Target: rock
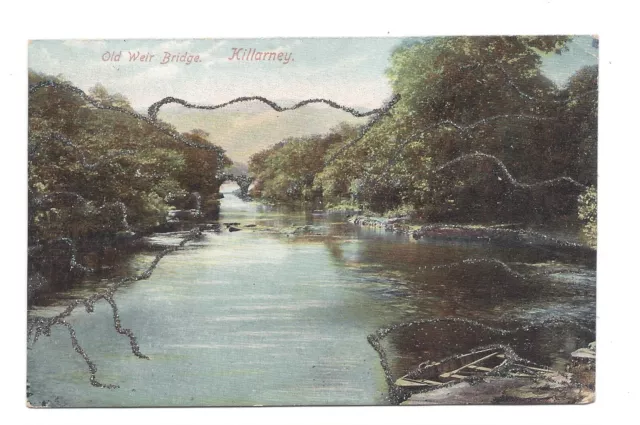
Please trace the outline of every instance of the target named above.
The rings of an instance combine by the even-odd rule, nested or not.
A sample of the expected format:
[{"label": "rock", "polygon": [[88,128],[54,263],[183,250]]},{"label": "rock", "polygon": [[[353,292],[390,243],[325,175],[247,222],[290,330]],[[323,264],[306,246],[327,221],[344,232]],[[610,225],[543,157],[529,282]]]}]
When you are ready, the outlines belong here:
[{"label": "rock", "polygon": [[570,372],[575,382],[580,384],[586,388],[591,390],[595,390],[595,361],[591,360],[579,360],[573,359],[571,363],[567,368]]},{"label": "rock", "polygon": [[388,218],[387,223],[392,224],[403,222],[408,220],[410,218],[407,216],[401,216],[397,217]]},{"label": "rock", "polygon": [[168,212],[168,216],[169,220],[173,219],[182,220],[188,220],[193,219],[199,216],[199,211],[194,209],[190,210],[173,210]]},{"label": "rock", "polygon": [[118,242],[122,242],[131,241],[137,238],[138,236],[135,232],[128,230],[124,231],[122,231],[116,232],[113,239]]},{"label": "rock", "polygon": [[358,225],[363,226],[381,228],[387,232],[391,232],[403,234],[410,234],[414,231],[405,222],[410,218],[405,216],[392,218],[361,216],[349,216],[348,222]]},{"label": "rock", "polygon": [[537,378],[507,377],[485,377],[481,381],[473,383],[467,382],[461,382],[450,386],[412,395],[401,404],[405,405],[434,405],[457,404],[580,404],[594,402],[594,393],[566,379],[550,379],[546,376]]},{"label": "rock", "polygon": [[216,232],[220,232],[221,231],[221,227],[219,223],[208,223],[201,226],[202,231],[203,230],[207,230]]},{"label": "rock", "polygon": [[521,387],[531,382],[528,378],[503,378],[489,377],[480,382],[476,383],[472,385],[468,382],[462,382],[447,387],[435,389],[431,391],[411,395],[402,405],[430,405],[463,404],[490,404],[497,398],[503,396],[504,391],[514,388]]},{"label": "rock", "polygon": [[589,348],[581,348],[571,353],[571,355],[572,359],[579,360],[583,360],[588,361],[597,359],[596,358],[596,352],[593,350]]},{"label": "rock", "polygon": [[572,255],[580,256],[589,261],[595,261],[595,250],[590,247],[569,239],[559,238],[531,230],[491,226],[447,224],[428,224],[413,232],[413,239],[419,239],[424,238],[441,240],[490,241],[495,244],[511,247],[519,247],[536,248],[561,252]]},{"label": "rock", "polygon": [[282,230],[281,233],[288,235],[286,236],[293,235],[314,235],[316,236],[324,234],[327,230],[320,226],[306,225],[300,226],[294,226]]}]

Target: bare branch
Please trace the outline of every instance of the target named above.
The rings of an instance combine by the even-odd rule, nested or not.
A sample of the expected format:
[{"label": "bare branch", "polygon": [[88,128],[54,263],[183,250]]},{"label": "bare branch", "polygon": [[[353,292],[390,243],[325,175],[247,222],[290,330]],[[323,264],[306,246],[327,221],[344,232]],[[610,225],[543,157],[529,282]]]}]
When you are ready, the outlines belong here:
[{"label": "bare branch", "polygon": [[203,231],[198,227],[188,233],[177,246],[167,247],[157,255],[145,271],[133,277],[123,278],[109,286],[106,290],[96,293],[82,299],[76,299],[67,306],[65,310],[51,318],[37,316],[29,318],[27,336],[35,345],[40,335],[50,336],[52,327],[58,325],[66,326],[69,331],[74,349],[82,356],[87,363],[91,374],[90,381],[92,385],[104,388],[118,388],[114,385],[103,385],[95,379],[97,368],[79,344],[75,335],[75,329],[65,320],[78,306],[83,305],[88,313],[93,312],[95,303],[101,299],[106,300],[111,306],[113,310],[114,327],[118,333],[128,336],[131,344],[133,354],[140,358],[147,359],[149,358],[140,352],[136,337],[130,329],[125,329],[121,327],[117,306],[113,297],[119,288],[125,284],[150,278],[153,272],[161,260],[166,255],[182,248],[189,242],[201,237]]}]

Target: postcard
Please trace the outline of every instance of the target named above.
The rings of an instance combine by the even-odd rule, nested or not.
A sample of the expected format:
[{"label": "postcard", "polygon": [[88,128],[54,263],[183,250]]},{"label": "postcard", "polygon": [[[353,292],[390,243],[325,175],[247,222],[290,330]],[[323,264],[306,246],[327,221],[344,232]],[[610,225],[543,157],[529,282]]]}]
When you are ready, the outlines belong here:
[{"label": "postcard", "polygon": [[31,407],[106,407],[585,404],[595,401],[598,82],[598,35],[500,36],[439,37],[226,39],[34,40],[29,43],[28,130],[28,279],[27,404]]}]

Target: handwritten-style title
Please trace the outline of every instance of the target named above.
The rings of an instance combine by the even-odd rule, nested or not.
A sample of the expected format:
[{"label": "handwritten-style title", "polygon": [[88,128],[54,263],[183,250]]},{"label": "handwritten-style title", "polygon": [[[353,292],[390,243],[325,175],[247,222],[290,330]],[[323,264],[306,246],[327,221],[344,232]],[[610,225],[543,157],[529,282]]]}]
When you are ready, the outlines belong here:
[{"label": "handwritten-style title", "polygon": [[[103,62],[121,62],[144,63],[158,63],[162,65],[173,63],[177,63],[187,65],[204,62],[200,54],[185,52],[173,53],[175,52],[164,52],[161,54],[154,54],[150,52],[134,51],[107,51],[102,54],[101,58]],[[278,63],[286,65],[294,61],[293,52],[273,51],[260,51],[254,48],[241,48],[233,47],[230,56],[222,59],[231,62],[267,62]]]}]

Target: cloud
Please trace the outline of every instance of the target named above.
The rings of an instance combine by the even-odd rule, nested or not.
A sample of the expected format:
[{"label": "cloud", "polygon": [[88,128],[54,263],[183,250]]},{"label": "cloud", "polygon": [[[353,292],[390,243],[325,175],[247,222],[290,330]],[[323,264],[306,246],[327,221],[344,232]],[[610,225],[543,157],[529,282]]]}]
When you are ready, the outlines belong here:
[{"label": "cloud", "polygon": [[[228,62],[225,54],[220,55],[223,48],[229,44],[230,41],[224,40],[213,42],[210,48],[199,53],[200,57],[204,62],[204,67],[210,67],[215,66],[215,64]],[[210,58],[210,60],[206,60]]]},{"label": "cloud", "polygon": [[153,82],[155,80],[168,80],[172,79],[182,72],[181,71],[180,67],[185,65],[179,65],[172,63],[168,64],[150,67],[135,76],[134,80],[144,84],[149,84],[149,82]]},{"label": "cloud", "polygon": [[211,53],[215,52],[219,50],[223,47],[229,44],[229,41],[227,40],[221,40],[219,41],[215,41],[212,46],[207,52]]},{"label": "cloud", "polygon": [[54,69],[58,66],[60,61],[51,54],[49,50],[45,47],[39,44],[33,44],[29,49],[29,67],[36,66],[40,70],[45,70]]},{"label": "cloud", "polygon": [[107,49],[107,42],[103,40],[79,40],[65,40],[63,43],[64,46],[74,49],[85,49],[95,51],[102,51]]},{"label": "cloud", "polygon": [[216,57],[204,62],[204,66],[207,68],[212,68],[218,66],[218,65],[227,64],[231,63],[233,61],[229,61],[227,56],[222,56],[224,57]]},{"label": "cloud", "polygon": [[356,68],[356,67],[366,63],[370,63],[374,57],[374,55],[362,55],[358,56],[354,56],[346,57],[340,60],[335,63],[334,68]]},{"label": "cloud", "polygon": [[[372,59],[379,56],[378,43],[359,41],[356,46],[342,40],[335,47],[336,41],[308,39],[269,39],[237,40],[227,39],[163,40],[149,40],[111,40],[102,41],[78,40],[36,42],[29,48],[29,58],[35,69],[52,74],[62,73],[80,87],[89,87],[98,82],[129,97],[135,107],[147,105],[151,100],[169,95],[179,95],[203,103],[212,103],[249,94],[294,102],[310,97],[324,97],[358,107],[379,107],[389,90],[381,65]],[[231,47],[254,47],[259,51],[293,52],[296,62],[285,67],[273,64],[230,61]],[[164,50],[174,54],[185,52],[200,56],[201,63],[183,64],[173,63],[160,65]],[[156,57],[149,63],[128,62],[125,50],[155,53]],[[101,59],[101,51],[123,51],[123,60],[119,62],[106,62]]]},{"label": "cloud", "polygon": [[193,44],[193,40],[167,40],[159,45],[158,48],[163,51],[173,52],[182,51],[188,50]]}]

